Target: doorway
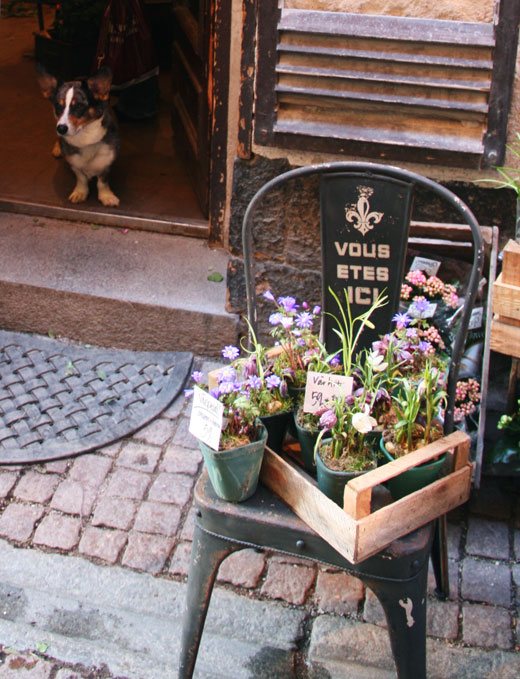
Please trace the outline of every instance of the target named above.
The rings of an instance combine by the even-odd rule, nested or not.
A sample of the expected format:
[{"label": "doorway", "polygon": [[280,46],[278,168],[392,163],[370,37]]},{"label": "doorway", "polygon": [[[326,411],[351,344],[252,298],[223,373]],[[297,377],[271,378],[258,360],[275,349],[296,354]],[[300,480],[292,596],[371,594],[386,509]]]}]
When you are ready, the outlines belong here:
[{"label": "doorway", "polygon": [[[202,145],[194,149],[193,139],[186,139],[186,130],[175,124],[179,101],[186,100],[184,110],[190,111],[188,92],[172,90],[178,80],[175,39],[169,31],[156,30],[150,22],[160,64],[158,110],[153,117],[140,120],[120,119],[121,152],[112,169],[110,183],[121,202],[119,208],[108,208],[99,204],[95,190],[81,206],[72,205],[67,199],[75,183],[74,176],[64,160],[52,158],[51,151],[55,141],[54,118],[50,105],[40,94],[35,75],[34,34],[39,29],[36,12],[27,11],[25,15],[3,17],[0,21],[0,84],[3,102],[0,112],[0,143],[5,161],[0,167],[0,209],[83,221],[206,238],[210,237],[210,224],[212,209],[211,167],[218,167],[219,159],[214,162],[211,156],[211,138],[200,138],[200,129],[196,130]],[[176,2],[160,0],[149,4],[147,10],[164,12],[175,21],[174,5],[182,5],[183,9],[204,32],[198,34],[199,45],[210,44],[210,2]],[[210,72],[209,49],[203,48],[196,67],[206,80],[201,86],[206,88]],[[55,10],[53,6],[44,5],[44,21],[46,30],[52,25]],[[201,197],[201,180],[206,182],[206,202]],[[203,100],[212,102],[211,92],[203,91]],[[158,27],[165,24],[159,16]]]}]

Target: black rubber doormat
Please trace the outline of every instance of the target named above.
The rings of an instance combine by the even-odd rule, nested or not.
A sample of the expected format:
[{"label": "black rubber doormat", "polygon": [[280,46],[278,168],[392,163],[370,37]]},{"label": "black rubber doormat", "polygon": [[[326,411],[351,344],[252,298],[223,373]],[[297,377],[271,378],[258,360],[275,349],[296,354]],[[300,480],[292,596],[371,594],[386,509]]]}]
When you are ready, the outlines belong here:
[{"label": "black rubber doormat", "polygon": [[112,443],[136,431],[160,414],[179,394],[191,369],[193,358],[190,352],[138,352],[79,345],[36,335],[0,331],[0,464],[16,464],[37,463],[74,456]]}]

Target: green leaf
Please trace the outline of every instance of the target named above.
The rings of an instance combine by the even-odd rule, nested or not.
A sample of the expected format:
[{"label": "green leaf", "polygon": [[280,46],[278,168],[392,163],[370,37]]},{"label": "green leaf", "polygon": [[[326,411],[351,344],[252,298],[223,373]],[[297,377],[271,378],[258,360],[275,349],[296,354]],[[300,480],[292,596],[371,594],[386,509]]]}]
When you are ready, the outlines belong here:
[{"label": "green leaf", "polygon": [[48,650],[49,646],[50,645],[46,642],[38,642],[36,645],[36,649],[39,653],[44,654]]},{"label": "green leaf", "polygon": [[106,379],[106,374],[104,370],[100,369],[99,368],[96,372],[99,379],[103,381]]},{"label": "green leaf", "polygon": [[221,282],[225,279],[224,278],[222,274],[218,272],[214,272],[210,274],[209,274],[207,278],[208,281],[213,282]]}]

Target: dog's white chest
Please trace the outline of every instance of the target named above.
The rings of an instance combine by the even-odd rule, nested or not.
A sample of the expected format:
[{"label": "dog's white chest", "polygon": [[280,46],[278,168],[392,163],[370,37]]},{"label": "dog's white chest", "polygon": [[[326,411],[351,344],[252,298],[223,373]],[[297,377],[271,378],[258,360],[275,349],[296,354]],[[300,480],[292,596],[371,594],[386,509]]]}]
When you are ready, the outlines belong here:
[{"label": "dog's white chest", "polygon": [[101,175],[108,169],[114,160],[115,156],[114,149],[107,144],[98,142],[81,148],[79,152],[67,157],[69,164],[74,168],[80,171],[90,178]]}]

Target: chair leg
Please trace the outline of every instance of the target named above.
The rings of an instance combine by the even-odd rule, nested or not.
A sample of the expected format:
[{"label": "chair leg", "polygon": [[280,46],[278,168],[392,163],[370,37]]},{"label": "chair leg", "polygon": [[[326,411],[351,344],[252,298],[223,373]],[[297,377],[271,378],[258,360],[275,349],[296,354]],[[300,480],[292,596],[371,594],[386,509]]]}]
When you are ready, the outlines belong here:
[{"label": "chair leg", "polygon": [[397,673],[398,679],[426,679],[426,588],[428,568],[428,561],[413,580],[402,582],[380,580],[376,581],[366,580],[367,584],[378,598],[383,607],[387,620],[389,636]]},{"label": "chair leg", "polygon": [[435,529],[431,555],[436,584],[436,593],[439,598],[448,600],[450,592],[449,573],[447,539],[447,518],[445,514],[436,520]]},{"label": "chair leg", "polygon": [[213,588],[219,566],[226,556],[243,547],[203,531],[200,527],[196,525],[192,547],[188,585],[183,618],[178,679],[191,679],[194,669]]}]

